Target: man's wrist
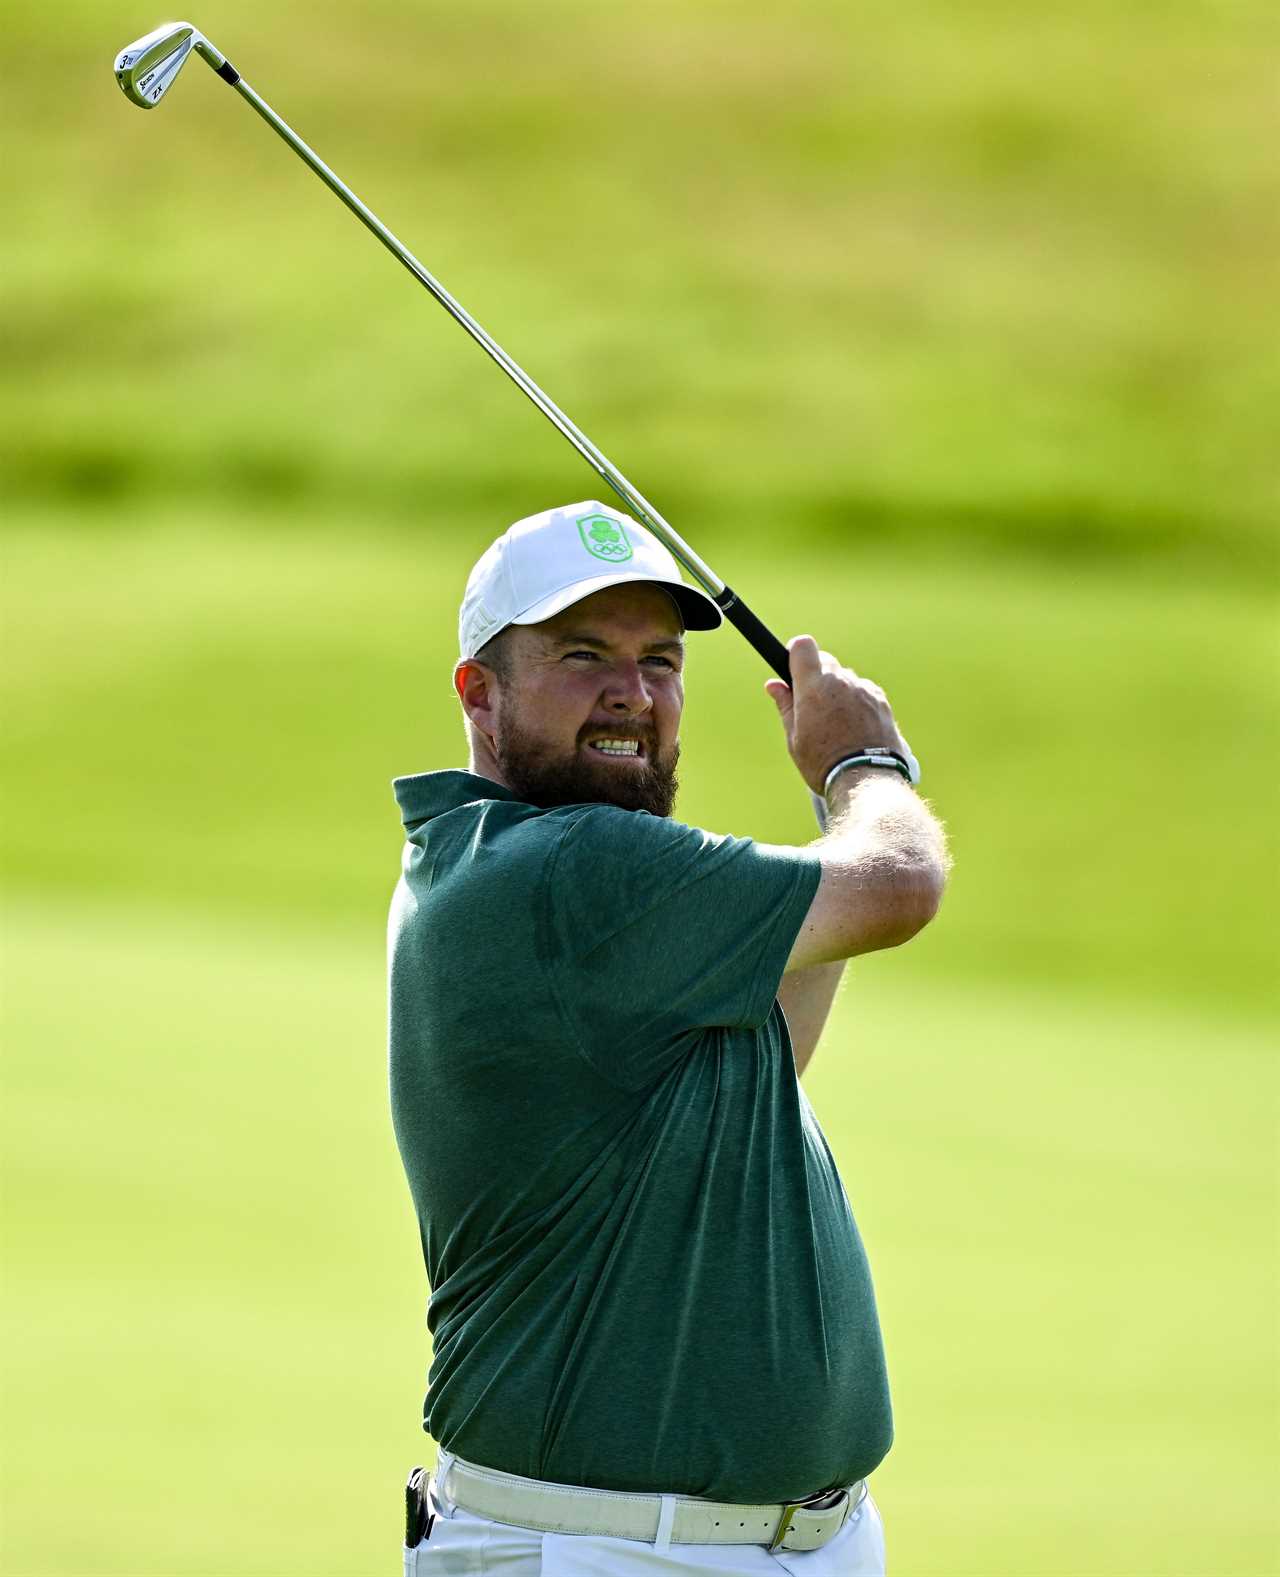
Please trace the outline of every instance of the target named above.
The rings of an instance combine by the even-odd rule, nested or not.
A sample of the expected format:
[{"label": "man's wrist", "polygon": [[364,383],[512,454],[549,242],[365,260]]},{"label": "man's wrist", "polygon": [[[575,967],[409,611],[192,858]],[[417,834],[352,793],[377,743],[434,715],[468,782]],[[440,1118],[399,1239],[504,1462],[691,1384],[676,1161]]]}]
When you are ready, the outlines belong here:
[{"label": "man's wrist", "polygon": [[824,796],[810,789],[810,797],[820,830],[825,835],[845,809],[859,787],[868,779],[884,779],[887,775],[883,769],[864,767],[851,767],[837,775],[828,794]]},{"label": "man's wrist", "polygon": [[882,768],[858,765],[845,768],[837,773],[829,774],[829,785],[821,797],[829,815],[857,791],[867,781],[894,781],[898,775],[889,773]]},{"label": "man's wrist", "polygon": [[819,829],[825,833],[833,816],[864,780],[881,778],[886,775],[883,768],[854,765],[847,765],[842,769],[834,769],[827,777],[829,787],[823,794],[810,789],[810,797]]},{"label": "man's wrist", "polygon": [[847,771],[865,767],[877,770],[892,770],[913,786],[920,782],[919,764],[909,752],[905,755],[890,747],[868,746],[841,758],[826,773],[823,789],[823,798],[828,796],[835,781]]},{"label": "man's wrist", "polygon": [[823,796],[810,789],[809,792],[811,801],[820,832],[825,833],[827,829],[828,819],[828,804]]},{"label": "man's wrist", "polygon": [[827,832],[830,819],[836,810],[864,780],[883,778],[888,771],[914,786],[919,780],[919,764],[906,746],[906,756],[890,748],[872,746],[852,753],[839,759],[825,774],[822,792],[810,788],[811,803],[821,834]]}]

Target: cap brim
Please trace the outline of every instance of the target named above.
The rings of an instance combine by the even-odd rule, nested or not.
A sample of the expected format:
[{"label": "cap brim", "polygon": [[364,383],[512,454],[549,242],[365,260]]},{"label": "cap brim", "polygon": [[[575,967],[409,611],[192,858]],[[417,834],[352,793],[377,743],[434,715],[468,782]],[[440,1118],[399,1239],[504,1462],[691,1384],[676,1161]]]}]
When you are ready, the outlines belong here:
[{"label": "cap brim", "polygon": [[712,599],[699,590],[682,582],[671,582],[653,577],[622,574],[609,574],[587,580],[578,580],[566,587],[541,599],[509,622],[519,625],[534,625],[548,620],[572,605],[597,592],[619,584],[648,584],[657,586],[668,594],[677,605],[686,630],[708,630],[718,628],[722,622],[721,611]]}]

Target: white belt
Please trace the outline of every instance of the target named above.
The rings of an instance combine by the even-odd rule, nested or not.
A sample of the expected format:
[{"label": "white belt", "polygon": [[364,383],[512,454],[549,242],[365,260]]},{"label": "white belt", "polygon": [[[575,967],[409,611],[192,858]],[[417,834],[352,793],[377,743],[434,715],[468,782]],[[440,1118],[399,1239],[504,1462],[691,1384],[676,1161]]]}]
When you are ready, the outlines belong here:
[{"label": "white belt", "polygon": [[554,1533],[618,1537],[659,1544],[755,1544],[791,1551],[817,1550],[835,1536],[867,1495],[867,1486],[861,1480],[846,1488],[821,1493],[799,1502],[750,1505],[716,1502],[685,1496],[613,1492],[544,1482],[481,1467],[441,1452],[434,1479],[436,1497],[445,1503],[501,1523]]}]

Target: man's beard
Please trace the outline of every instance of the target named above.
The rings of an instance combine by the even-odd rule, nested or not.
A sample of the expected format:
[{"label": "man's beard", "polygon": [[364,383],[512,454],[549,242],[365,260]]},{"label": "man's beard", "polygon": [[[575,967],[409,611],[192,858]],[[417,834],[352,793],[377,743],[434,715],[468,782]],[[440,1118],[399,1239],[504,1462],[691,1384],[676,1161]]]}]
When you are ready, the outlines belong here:
[{"label": "man's beard", "polygon": [[665,756],[658,751],[656,732],[651,728],[618,728],[609,737],[639,740],[646,754],[640,766],[614,766],[605,755],[594,758],[585,738],[601,733],[599,724],[582,731],[573,755],[563,760],[550,757],[544,745],[523,731],[518,723],[510,720],[495,738],[496,754],[506,785],[523,801],[544,809],[563,805],[601,802],[662,817],[671,816],[678,790],[677,769],[679,746],[675,745]]}]

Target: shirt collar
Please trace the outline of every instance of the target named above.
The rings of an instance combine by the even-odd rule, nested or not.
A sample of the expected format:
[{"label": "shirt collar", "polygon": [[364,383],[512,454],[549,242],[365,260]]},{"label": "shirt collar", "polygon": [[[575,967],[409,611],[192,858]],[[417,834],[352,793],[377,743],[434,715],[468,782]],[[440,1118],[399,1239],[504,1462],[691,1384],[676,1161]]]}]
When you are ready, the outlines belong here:
[{"label": "shirt collar", "polygon": [[401,813],[402,822],[407,828],[473,802],[492,800],[518,802],[517,796],[505,787],[491,780],[468,771],[454,769],[400,777],[393,781],[393,788]]}]

